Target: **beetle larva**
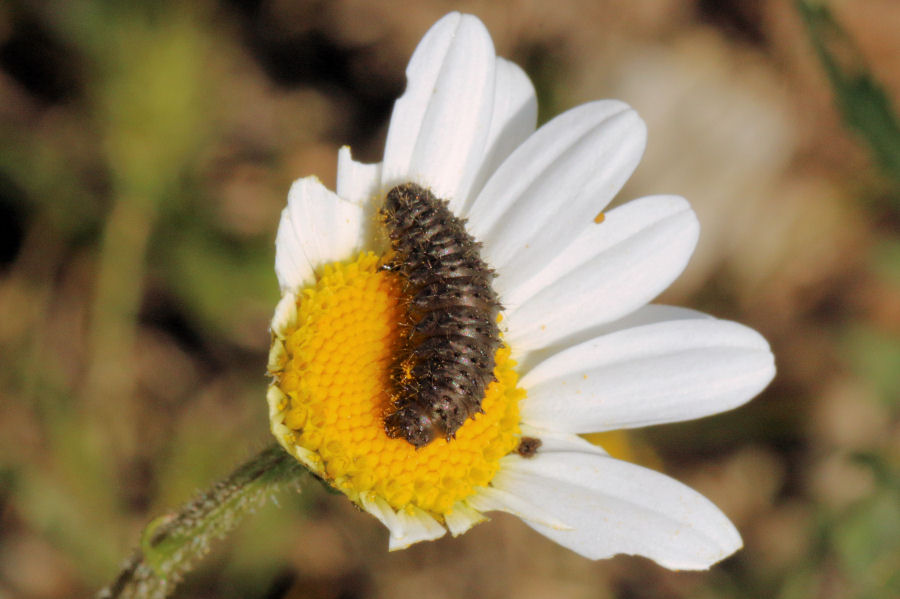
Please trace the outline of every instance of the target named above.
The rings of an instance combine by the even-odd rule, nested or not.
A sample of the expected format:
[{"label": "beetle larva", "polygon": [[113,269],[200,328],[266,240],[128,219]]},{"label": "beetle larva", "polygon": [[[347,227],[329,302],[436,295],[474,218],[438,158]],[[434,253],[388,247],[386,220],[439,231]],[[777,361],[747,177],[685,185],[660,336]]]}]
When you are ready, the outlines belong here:
[{"label": "beetle larva", "polygon": [[402,349],[395,362],[393,377],[395,394],[391,408],[385,418],[385,430],[391,438],[402,437],[419,449],[441,434],[449,441],[466,421],[480,411],[486,388],[494,378],[495,354],[501,344],[497,319],[501,306],[491,284],[494,274],[480,257],[480,245],[466,232],[465,221],[453,215],[446,202],[419,185],[408,183],[390,189],[381,213],[394,253],[388,268],[404,276],[404,293],[409,298],[406,312],[408,328]]}]

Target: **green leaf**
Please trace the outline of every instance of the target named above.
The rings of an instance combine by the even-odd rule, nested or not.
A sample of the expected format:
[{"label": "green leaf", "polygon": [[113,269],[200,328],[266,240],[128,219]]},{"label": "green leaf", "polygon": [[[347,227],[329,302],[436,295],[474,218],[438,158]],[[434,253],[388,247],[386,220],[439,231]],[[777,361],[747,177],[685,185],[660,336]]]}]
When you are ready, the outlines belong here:
[{"label": "green leaf", "polygon": [[869,70],[858,50],[843,28],[837,23],[826,5],[810,0],[797,0],[796,5],[805,24],[813,46],[829,79],[835,94],[836,102],[846,124],[857,131],[867,143],[875,159],[886,173],[894,179],[900,182],[900,123],[883,88]]}]

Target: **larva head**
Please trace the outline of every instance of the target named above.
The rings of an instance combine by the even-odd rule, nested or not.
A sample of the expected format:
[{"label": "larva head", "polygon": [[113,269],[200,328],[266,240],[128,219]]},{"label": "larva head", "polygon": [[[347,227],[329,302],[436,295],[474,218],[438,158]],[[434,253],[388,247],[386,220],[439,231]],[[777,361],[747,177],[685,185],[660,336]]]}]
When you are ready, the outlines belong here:
[{"label": "larva head", "polygon": [[408,219],[409,215],[407,213],[410,206],[418,201],[421,196],[426,196],[431,197],[429,192],[423,188],[413,183],[406,183],[392,188],[387,194],[383,205],[380,211],[381,216],[386,222],[395,226],[402,224],[410,224],[402,222]]},{"label": "larva head", "polygon": [[400,207],[405,197],[405,186],[398,186],[391,189],[387,194],[381,210],[383,214],[388,214],[393,215]]}]

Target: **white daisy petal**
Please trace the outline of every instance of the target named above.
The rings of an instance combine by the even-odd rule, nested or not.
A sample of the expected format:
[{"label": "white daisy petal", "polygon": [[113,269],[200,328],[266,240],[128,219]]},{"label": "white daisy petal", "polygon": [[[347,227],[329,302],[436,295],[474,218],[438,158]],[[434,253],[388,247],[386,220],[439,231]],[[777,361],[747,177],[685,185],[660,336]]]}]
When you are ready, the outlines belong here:
[{"label": "white daisy petal", "polygon": [[404,94],[395,102],[387,136],[382,171],[383,182],[393,184],[400,183],[402,178],[408,175],[409,168],[413,161],[420,129],[443,67],[443,63],[449,51],[463,16],[455,12],[447,15],[432,26],[419,43],[406,69],[407,87]]},{"label": "white daisy petal", "polygon": [[288,194],[288,204],[283,212],[276,240],[276,272],[283,290],[295,290],[314,282],[314,271],[326,263],[348,259],[360,248],[364,211],[362,207],[342,199],[322,185],[316,177],[307,177],[295,181]]},{"label": "white daisy petal", "polygon": [[503,511],[514,515],[526,521],[540,524],[553,529],[565,530],[572,529],[570,525],[555,517],[552,511],[532,504],[524,495],[513,493],[495,486],[479,488],[467,501],[473,508],[481,512],[494,511]]},{"label": "white daisy petal", "polygon": [[402,535],[398,535],[391,531],[389,543],[389,551],[404,549],[417,542],[433,540],[442,537],[447,533],[447,529],[436,521],[433,517],[422,510],[409,505],[408,507],[397,512],[397,518],[401,521]]},{"label": "white daisy petal", "polygon": [[513,150],[524,142],[535,130],[537,118],[537,100],[534,88],[530,80],[521,68],[509,61],[499,57],[496,59],[494,101],[488,137],[485,145],[486,151],[480,168],[471,187],[466,203],[459,206],[459,214],[464,216],[470,207],[474,197],[483,187],[488,179]]},{"label": "white daisy petal", "polygon": [[295,294],[291,291],[286,291],[278,303],[271,323],[270,328],[274,335],[280,339],[284,339],[291,329],[296,325],[297,313],[297,299]]},{"label": "white daisy petal", "polygon": [[590,224],[597,213],[611,201],[637,165],[645,145],[646,131],[643,121],[624,103],[608,100],[583,105],[563,113],[539,129],[514,151],[489,180],[473,205],[470,215],[470,232],[484,243],[484,259],[498,271],[523,269],[533,271],[540,269],[579,232]]},{"label": "white daisy petal", "polygon": [[313,267],[307,258],[294,225],[290,207],[286,207],[282,212],[276,236],[276,242],[275,271],[282,293],[291,293],[296,292],[306,285],[315,280]]},{"label": "white daisy petal", "polygon": [[623,317],[596,327],[574,333],[566,338],[566,343],[563,347],[553,346],[532,349],[532,350],[517,353],[518,372],[523,373],[529,372],[538,364],[546,360],[550,357],[569,348],[610,333],[645,325],[661,322],[680,320],[712,320],[713,316],[694,310],[681,307],[657,304],[648,304]]},{"label": "white daisy petal", "polygon": [[420,509],[410,506],[406,510],[394,511],[384,499],[373,495],[364,495],[359,498],[363,508],[373,515],[387,527],[390,533],[389,550],[403,549],[415,543],[422,541],[433,540],[446,534],[447,530],[432,517]]},{"label": "white daisy petal", "polygon": [[488,519],[483,514],[471,507],[464,501],[459,501],[453,507],[452,511],[448,513],[444,516],[447,527],[454,537],[463,534],[475,525]]},{"label": "white daisy petal", "polygon": [[391,536],[397,535],[399,537],[405,536],[405,531],[399,518],[394,510],[383,498],[373,494],[364,494],[360,496],[359,501],[363,508],[378,519],[383,525],[389,529]]},{"label": "white daisy petal", "polygon": [[695,310],[683,307],[660,304],[648,304],[631,313],[624,317],[608,323],[601,329],[600,334],[604,334],[616,331],[659,322],[682,320],[705,320],[714,319],[711,315]]},{"label": "white daisy petal", "polygon": [[570,336],[588,331],[595,327],[625,316],[647,303],[666,288],[684,269],[696,244],[700,225],[691,209],[671,211],[659,219],[647,218],[642,210],[633,211],[640,218],[625,219],[610,228],[613,245],[604,248],[602,252],[533,295],[518,306],[512,305],[507,313],[508,341],[518,352],[571,343]]},{"label": "white daisy petal", "polygon": [[389,188],[402,182],[413,181],[431,189],[437,196],[450,201],[451,208],[455,210],[463,203],[481,162],[489,132],[493,102],[495,52],[491,38],[481,21],[472,16],[452,12],[434,25],[419,44],[407,68],[408,88],[395,104],[387,136],[382,175],[383,188]]},{"label": "white daisy petal", "polygon": [[741,548],[741,539],[731,522],[710,501],[684,485],[662,474],[608,457],[570,452],[547,452],[506,465],[497,475],[493,484],[572,524],[572,530],[562,530],[527,520],[527,524],[551,539],[589,558],[598,559],[624,554],[645,556],[668,568],[690,570],[705,569]]},{"label": "white daisy petal", "polygon": [[346,201],[358,204],[371,204],[373,199],[380,194],[381,178],[381,163],[369,164],[361,163],[352,159],[351,151],[348,146],[343,146],[338,153],[338,162],[336,188],[336,194]]},{"label": "white daisy petal", "polygon": [[542,269],[505,270],[499,274],[494,286],[502,296],[507,310],[515,309],[544,288],[550,287],[558,280],[618,245],[664,221],[690,222],[696,226],[696,219],[688,202],[679,196],[661,195],[641,198],[631,201],[608,212],[600,223],[593,222],[577,236],[564,241],[568,246],[554,256]]},{"label": "white daisy petal", "polygon": [[762,390],[774,376],[773,357],[765,340],[753,330],[733,322],[711,319],[694,319],[656,323],[614,332],[560,352],[533,368],[522,377],[521,383],[529,392],[522,406],[522,418],[531,424],[573,433],[596,432],[692,419],[728,410],[743,404]]}]

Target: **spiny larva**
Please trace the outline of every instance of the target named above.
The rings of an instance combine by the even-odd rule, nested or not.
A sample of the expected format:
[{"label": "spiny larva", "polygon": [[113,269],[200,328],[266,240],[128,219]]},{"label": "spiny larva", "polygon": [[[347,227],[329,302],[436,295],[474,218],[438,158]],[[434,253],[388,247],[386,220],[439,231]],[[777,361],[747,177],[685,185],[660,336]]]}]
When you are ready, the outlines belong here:
[{"label": "spiny larva", "polygon": [[501,305],[491,285],[494,273],[480,257],[480,244],[465,230],[465,221],[453,215],[445,201],[434,196],[431,191],[413,183],[406,183],[390,189],[380,213],[394,253],[391,261],[384,267],[403,276],[404,294],[408,299],[405,338],[392,372],[394,391],[392,404],[385,417],[385,432],[392,438],[403,438],[419,449],[440,435],[450,440],[465,422],[480,411],[486,388],[494,379],[495,354],[501,344],[497,319]]}]

